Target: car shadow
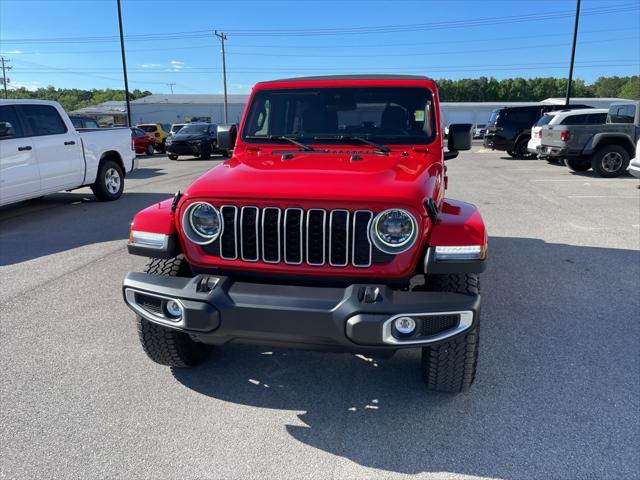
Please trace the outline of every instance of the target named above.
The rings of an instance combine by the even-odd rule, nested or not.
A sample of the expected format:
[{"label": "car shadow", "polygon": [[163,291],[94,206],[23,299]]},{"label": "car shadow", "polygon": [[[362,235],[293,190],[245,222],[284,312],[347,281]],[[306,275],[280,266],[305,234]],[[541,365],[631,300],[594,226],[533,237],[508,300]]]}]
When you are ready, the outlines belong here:
[{"label": "car shadow", "polygon": [[140,167],[135,170],[127,174],[127,179],[147,179],[165,175],[167,174],[166,170],[162,168]]},{"label": "car shadow", "polygon": [[149,193],[127,192],[116,202],[98,202],[91,193],[72,192],[48,195],[44,197],[0,208],[0,266],[10,265],[91,244],[128,238],[130,222],[137,212],[153,204],[171,197],[165,193]]},{"label": "car shadow", "polygon": [[257,408],[296,411],[299,422],[271,426],[285,429],[297,441],[364,466],[396,473],[449,472],[495,478],[577,478],[612,474],[637,464],[637,420],[638,376],[637,349],[640,303],[635,279],[640,278],[640,251],[547,243],[537,239],[492,237],[490,241],[491,263],[482,278],[483,312],[481,351],[477,381],[467,393],[456,395],[428,393],[419,374],[419,350],[405,350],[388,359],[231,344],[215,350],[212,360],[194,369],[172,369],[173,376],[186,387],[216,400]]},{"label": "car shadow", "polygon": [[603,180],[610,180],[618,178],[623,178],[631,179],[636,178],[627,171],[617,177],[608,178],[602,177],[596,174],[593,170],[589,170],[585,172],[578,172],[568,169],[570,174],[576,176],[594,179]]}]

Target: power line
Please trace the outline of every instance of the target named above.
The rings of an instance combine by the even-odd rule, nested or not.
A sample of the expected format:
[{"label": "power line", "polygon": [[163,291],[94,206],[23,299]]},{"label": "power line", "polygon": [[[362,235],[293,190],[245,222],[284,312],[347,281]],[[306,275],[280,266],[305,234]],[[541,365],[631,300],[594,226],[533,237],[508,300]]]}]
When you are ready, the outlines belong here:
[{"label": "power line", "polygon": [[[260,29],[230,30],[231,34],[239,36],[313,36],[342,35],[359,35],[391,33],[423,31],[456,28],[466,28],[498,24],[540,21],[574,16],[574,10],[560,10],[543,13],[529,14],[514,16],[493,17],[418,24],[407,24],[351,27],[316,29]],[[51,37],[43,38],[3,39],[3,43],[18,44],[90,43],[117,42],[117,37],[111,36],[95,36],[93,37]],[[180,32],[163,32],[148,34],[135,34],[127,36],[127,41],[155,41],[198,38],[205,38],[210,34],[206,29]],[[633,10],[637,10],[639,6],[636,2],[584,9],[582,15],[599,15]]]}]

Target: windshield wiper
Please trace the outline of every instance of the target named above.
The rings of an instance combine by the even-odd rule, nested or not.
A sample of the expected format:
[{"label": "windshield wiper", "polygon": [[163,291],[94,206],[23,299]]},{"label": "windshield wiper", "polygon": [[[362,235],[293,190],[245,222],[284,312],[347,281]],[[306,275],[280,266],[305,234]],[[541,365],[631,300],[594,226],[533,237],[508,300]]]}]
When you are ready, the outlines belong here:
[{"label": "windshield wiper", "polygon": [[376,148],[385,154],[388,154],[390,150],[386,147],[382,145],[359,136],[341,135],[337,135],[333,136],[318,136],[314,137],[314,140],[327,140],[350,141],[358,141],[367,144]]},{"label": "windshield wiper", "polygon": [[287,141],[299,147],[305,151],[315,151],[315,149],[310,146],[303,143],[291,137],[280,135],[270,135],[266,136],[247,136],[246,139],[259,140],[274,140]]}]

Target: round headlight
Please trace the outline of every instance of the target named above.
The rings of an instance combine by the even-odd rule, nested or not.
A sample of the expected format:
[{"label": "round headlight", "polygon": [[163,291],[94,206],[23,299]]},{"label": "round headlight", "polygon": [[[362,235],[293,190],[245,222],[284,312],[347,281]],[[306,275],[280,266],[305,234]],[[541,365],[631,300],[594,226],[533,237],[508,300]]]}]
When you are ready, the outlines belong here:
[{"label": "round headlight", "polygon": [[375,217],[371,227],[371,238],[376,247],[386,253],[395,254],[401,253],[409,249],[415,241],[417,236],[417,224],[413,216],[407,211],[400,209],[389,209],[380,213]]},{"label": "round headlight", "polygon": [[221,233],[223,227],[220,214],[217,208],[205,202],[197,202],[188,207],[184,214],[182,223],[185,234],[192,242],[203,245],[213,242]]}]

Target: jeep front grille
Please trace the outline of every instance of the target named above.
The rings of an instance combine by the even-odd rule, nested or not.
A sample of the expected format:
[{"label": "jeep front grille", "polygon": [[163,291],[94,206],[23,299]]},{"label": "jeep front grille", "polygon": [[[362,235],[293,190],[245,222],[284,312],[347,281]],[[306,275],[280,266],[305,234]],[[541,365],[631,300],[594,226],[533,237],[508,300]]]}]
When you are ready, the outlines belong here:
[{"label": "jeep front grille", "polygon": [[369,267],[372,263],[381,264],[388,263],[393,257],[377,250],[370,242],[368,232],[374,213],[369,210],[350,211],[345,209],[328,210],[317,208],[310,209],[248,206],[222,205],[220,209],[224,225],[223,233],[217,241],[203,247],[208,254],[219,256],[225,260],[240,260],[248,262],[283,263],[291,265],[306,264],[316,266],[330,265],[336,267],[344,267],[351,265],[357,267]]}]

